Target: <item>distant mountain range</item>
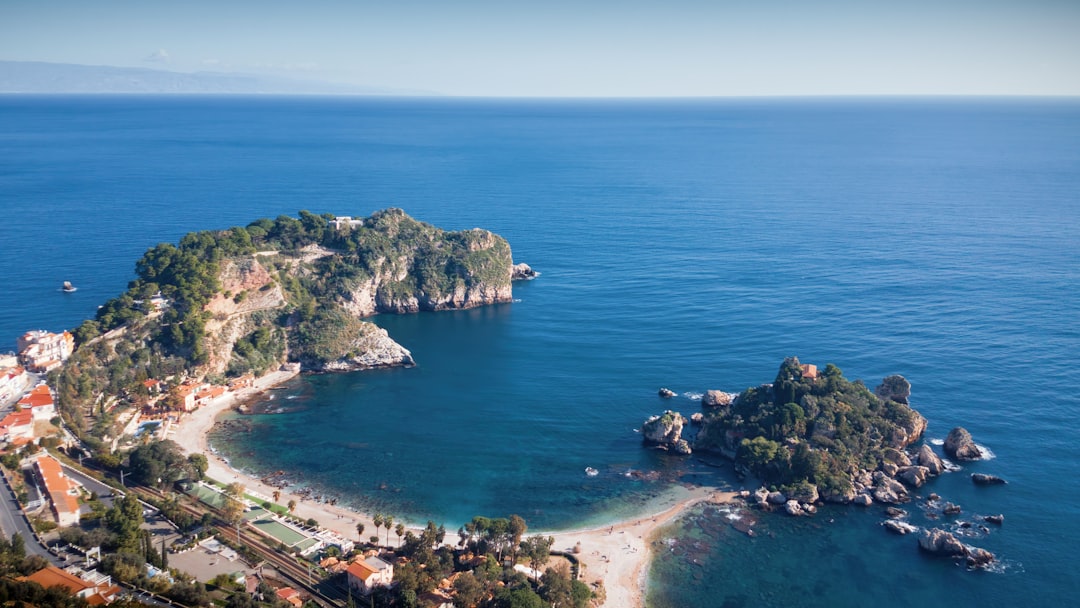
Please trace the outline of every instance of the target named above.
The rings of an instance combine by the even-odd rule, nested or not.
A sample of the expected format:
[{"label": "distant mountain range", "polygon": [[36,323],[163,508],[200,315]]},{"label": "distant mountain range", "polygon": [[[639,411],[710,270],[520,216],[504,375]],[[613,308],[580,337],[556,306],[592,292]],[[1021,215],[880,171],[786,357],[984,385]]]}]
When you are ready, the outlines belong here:
[{"label": "distant mountain range", "polygon": [[0,93],[133,93],[156,94],[329,94],[352,95],[435,95],[431,92],[381,88],[315,81],[297,80],[239,73],[205,72],[184,73],[153,69],[38,62],[0,61]]}]

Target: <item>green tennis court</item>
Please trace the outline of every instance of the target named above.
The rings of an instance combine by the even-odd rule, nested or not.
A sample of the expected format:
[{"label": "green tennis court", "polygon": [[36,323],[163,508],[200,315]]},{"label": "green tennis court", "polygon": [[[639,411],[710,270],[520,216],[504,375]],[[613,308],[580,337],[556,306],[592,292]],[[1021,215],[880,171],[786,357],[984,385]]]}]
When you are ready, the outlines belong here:
[{"label": "green tennis court", "polygon": [[276,539],[288,547],[293,547],[305,540],[314,540],[299,532],[284,525],[267,517],[249,522],[260,531]]}]

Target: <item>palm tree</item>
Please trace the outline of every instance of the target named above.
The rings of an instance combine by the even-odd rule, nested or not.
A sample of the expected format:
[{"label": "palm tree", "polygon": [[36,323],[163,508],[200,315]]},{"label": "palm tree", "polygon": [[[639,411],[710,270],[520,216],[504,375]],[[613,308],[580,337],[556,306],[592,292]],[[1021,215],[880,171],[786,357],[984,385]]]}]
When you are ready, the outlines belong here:
[{"label": "palm tree", "polygon": [[376,528],[376,539],[378,536],[378,532],[381,527],[383,523],[383,517],[380,513],[376,513],[373,518],[373,523]]},{"label": "palm tree", "polygon": [[281,495],[281,491],[279,490],[274,490],[272,496],[273,494],[273,499],[276,504],[280,499]]},{"label": "palm tree", "polygon": [[399,540],[399,548],[401,543],[401,538],[405,532],[405,527],[403,523],[398,523],[395,528],[395,532]]},{"label": "palm tree", "polygon": [[365,525],[362,523],[357,523],[356,525],[356,529],[361,542],[363,542],[363,533],[365,529]]},{"label": "palm tree", "polygon": [[388,516],[384,516],[383,522],[385,527],[387,531],[387,539],[386,543],[388,546],[388,536],[394,521],[392,516],[386,515]]},{"label": "palm tree", "polygon": [[291,514],[295,511],[297,504],[295,500],[289,500],[287,504],[287,508],[290,514]]}]

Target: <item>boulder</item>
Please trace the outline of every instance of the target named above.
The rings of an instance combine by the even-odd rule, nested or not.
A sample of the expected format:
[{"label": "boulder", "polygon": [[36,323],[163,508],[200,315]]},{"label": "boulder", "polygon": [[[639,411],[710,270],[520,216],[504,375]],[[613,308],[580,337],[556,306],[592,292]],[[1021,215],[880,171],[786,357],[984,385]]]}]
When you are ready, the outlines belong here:
[{"label": "boulder", "polygon": [[940,495],[931,492],[927,498],[927,501],[930,502],[938,501],[941,499]]},{"label": "boulder", "polygon": [[704,419],[704,415],[700,412],[695,412],[690,419],[691,424],[699,426],[703,424]]},{"label": "boulder", "polygon": [[950,502],[946,502],[943,508],[943,513],[946,515],[956,515],[961,514],[962,510],[960,506]]},{"label": "boulder", "polygon": [[905,510],[895,507],[890,506],[885,509],[887,516],[891,519],[899,519],[907,516],[909,514]]},{"label": "boulder", "polygon": [[770,504],[777,505],[781,505],[787,503],[787,497],[781,492],[770,492],[767,499]]},{"label": "boulder", "polygon": [[900,468],[898,473],[898,477],[903,483],[916,488],[921,487],[926,481],[929,474],[929,468],[921,466],[909,466]]},{"label": "boulder", "polygon": [[937,456],[929,445],[923,444],[919,449],[916,460],[918,465],[926,467],[931,475],[941,475],[944,471],[944,464],[940,457]]},{"label": "boulder", "polygon": [[881,470],[885,476],[891,477],[895,477],[900,469],[900,468],[896,463],[885,461],[881,466]]},{"label": "boulder", "polygon": [[873,498],[869,494],[865,493],[860,493],[853,498],[853,503],[858,505],[867,507],[873,504]]},{"label": "boulder", "polygon": [[788,515],[797,516],[804,514],[802,508],[797,500],[789,500],[784,503],[784,508]]},{"label": "boulder", "polygon": [[938,528],[925,529],[920,532],[918,542],[920,549],[936,555],[955,556],[967,556],[967,548],[954,535]]},{"label": "boulder", "polygon": [[874,478],[871,472],[865,470],[861,470],[857,475],[853,477],[853,482],[860,484],[866,487],[870,487],[874,485]]},{"label": "boulder", "polygon": [[950,456],[959,460],[977,460],[982,457],[982,453],[974,442],[969,432],[962,427],[957,427],[951,430],[944,442],[944,450]]},{"label": "boulder", "polygon": [[910,445],[916,441],[922,436],[926,429],[928,424],[926,418],[916,412],[912,411],[913,415],[909,418],[898,422],[893,434],[892,438],[896,445],[903,447]]},{"label": "boulder", "polygon": [[692,454],[692,449],[688,442],[684,439],[680,439],[673,444],[672,448],[677,454],[684,455],[688,455]]},{"label": "boulder", "polygon": [[899,535],[905,535],[909,533],[917,531],[917,527],[909,523],[891,519],[883,522],[882,525],[886,530]]},{"label": "boulder", "polygon": [[658,390],[658,395],[663,398],[670,398],[674,397],[677,393],[667,388],[663,387]]},{"label": "boulder", "polygon": [[528,264],[523,263],[520,263],[513,265],[512,270],[511,280],[530,280],[538,276],[538,273],[532,269]]},{"label": "boulder", "polygon": [[903,451],[892,448],[886,448],[883,452],[883,458],[887,461],[894,463],[900,467],[912,465],[912,463],[909,456]]},{"label": "boulder", "polygon": [[882,383],[874,390],[875,395],[881,399],[887,401],[893,401],[907,405],[911,390],[911,384],[902,375],[891,375],[883,379]]},{"label": "boulder", "polygon": [[1003,525],[1004,515],[1002,514],[998,514],[996,515],[988,515],[983,518],[986,522],[991,523],[998,525]]},{"label": "boulder", "polygon": [[972,481],[977,485],[1003,485],[1007,483],[1005,480],[997,476],[978,473],[973,473],[971,476]]},{"label": "boulder", "polygon": [[883,477],[878,480],[873,492],[873,498],[879,502],[886,504],[896,504],[906,500],[908,495],[907,490],[901,483],[888,477]]},{"label": "boulder", "polygon": [[704,393],[701,402],[703,407],[723,407],[731,405],[734,398],[732,394],[717,390],[709,390]]},{"label": "boulder", "polygon": [[759,507],[766,507],[768,504],[769,491],[763,487],[754,491],[753,495],[754,501]]}]

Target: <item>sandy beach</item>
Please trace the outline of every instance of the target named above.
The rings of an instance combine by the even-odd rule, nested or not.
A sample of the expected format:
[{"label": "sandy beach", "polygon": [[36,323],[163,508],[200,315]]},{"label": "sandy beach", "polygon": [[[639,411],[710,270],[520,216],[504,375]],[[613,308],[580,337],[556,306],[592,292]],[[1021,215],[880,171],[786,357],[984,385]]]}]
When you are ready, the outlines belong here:
[{"label": "sandy beach", "polygon": [[[604,606],[635,608],[644,607],[644,591],[650,554],[650,538],[655,531],[692,506],[706,501],[717,503],[730,502],[735,496],[735,492],[723,492],[710,488],[694,487],[688,490],[675,492],[658,504],[658,512],[596,528],[551,532],[529,530],[528,535],[540,534],[554,536],[554,550],[572,551],[580,542],[581,579],[588,584],[601,580],[607,593]],[[218,416],[259,393],[296,376],[296,372],[278,371],[259,378],[253,386],[224,396],[215,402],[187,415],[173,428],[169,436],[187,453],[204,453],[210,462],[206,476],[225,483],[239,482],[251,493],[271,498],[276,489],[234,469],[210,450],[207,436]],[[357,539],[356,525],[363,522],[365,539],[376,532],[371,516],[337,506],[305,499],[298,495],[282,491],[278,504],[287,504],[291,499],[296,502],[295,515],[305,519],[315,519],[323,527],[334,531],[348,538]],[[455,532],[448,531],[446,542],[453,545],[458,538]],[[397,538],[391,533],[391,543]]]}]

